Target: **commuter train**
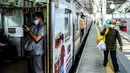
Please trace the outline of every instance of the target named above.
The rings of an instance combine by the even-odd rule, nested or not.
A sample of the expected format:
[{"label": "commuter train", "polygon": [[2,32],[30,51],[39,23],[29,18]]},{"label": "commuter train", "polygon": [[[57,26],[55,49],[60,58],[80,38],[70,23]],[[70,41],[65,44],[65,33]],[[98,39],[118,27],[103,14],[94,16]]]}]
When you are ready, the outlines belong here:
[{"label": "commuter train", "polygon": [[44,62],[44,69],[45,73],[69,73],[70,69],[71,69],[72,65],[75,60],[76,55],[78,51],[82,41],[80,34],[80,23],[81,15],[84,14],[85,16],[84,20],[87,27],[84,30],[85,33],[87,33],[93,19],[92,19],[90,14],[87,11],[78,1],[74,0],[0,0],[0,28],[4,29],[4,33],[15,46],[16,44],[17,50],[17,56],[20,57],[25,57],[25,51],[23,45],[23,41],[26,35],[23,30],[23,25],[31,26],[33,17],[33,13],[39,11],[43,12],[44,16],[44,20],[46,31],[44,31],[46,34],[44,38]]}]

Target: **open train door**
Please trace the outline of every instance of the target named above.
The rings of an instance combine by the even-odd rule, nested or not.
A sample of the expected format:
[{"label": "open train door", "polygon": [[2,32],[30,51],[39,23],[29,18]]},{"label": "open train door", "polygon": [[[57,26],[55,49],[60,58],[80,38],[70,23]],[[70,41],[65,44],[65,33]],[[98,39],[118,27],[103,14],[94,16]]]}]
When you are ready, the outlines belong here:
[{"label": "open train door", "polygon": [[[25,13],[24,17],[25,23],[24,21],[25,25],[30,26],[30,24],[33,22],[31,21],[33,17],[31,17],[33,16],[29,14],[31,13],[32,15],[34,13],[32,12],[34,9],[34,12],[42,12],[44,15],[44,19],[43,23],[44,21],[45,31],[42,31],[45,33],[43,47],[44,51],[43,56],[43,67],[44,73],[52,73],[50,72],[51,70],[50,62],[51,64],[50,57],[50,53],[51,55],[50,48],[50,22],[49,24],[50,20],[50,16],[49,11],[50,13],[49,9],[50,11],[49,5],[50,7],[49,2],[49,0],[37,0],[33,1],[30,1],[29,3],[33,2],[34,4],[34,6],[30,8],[29,6],[27,9],[29,12],[31,12],[28,14]],[[28,1],[26,2],[28,3]]]},{"label": "open train door", "polygon": [[51,29],[50,21],[51,23],[50,18],[51,18],[50,11],[50,5],[49,0],[36,0],[36,2],[40,2],[40,5],[41,3],[44,7],[39,10],[42,12],[43,12],[44,16],[45,21],[44,19],[45,25],[45,31],[44,44],[43,42],[44,49],[43,47],[44,51],[44,58],[43,59],[44,65],[43,69],[44,67],[44,73],[53,73],[51,72],[52,68],[51,63],[52,59],[51,61],[52,57],[51,59],[52,55],[51,57],[51,50],[50,48],[51,44],[51,38],[50,40],[51,36],[50,34],[51,34],[50,28]]}]

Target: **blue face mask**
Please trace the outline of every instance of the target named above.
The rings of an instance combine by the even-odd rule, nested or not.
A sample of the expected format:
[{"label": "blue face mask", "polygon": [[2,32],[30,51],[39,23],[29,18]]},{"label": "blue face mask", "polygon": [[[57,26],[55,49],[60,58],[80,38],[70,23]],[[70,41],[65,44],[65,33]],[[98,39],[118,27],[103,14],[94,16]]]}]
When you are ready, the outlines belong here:
[{"label": "blue face mask", "polygon": [[38,25],[38,21],[36,20],[35,20],[32,22],[36,25]]}]

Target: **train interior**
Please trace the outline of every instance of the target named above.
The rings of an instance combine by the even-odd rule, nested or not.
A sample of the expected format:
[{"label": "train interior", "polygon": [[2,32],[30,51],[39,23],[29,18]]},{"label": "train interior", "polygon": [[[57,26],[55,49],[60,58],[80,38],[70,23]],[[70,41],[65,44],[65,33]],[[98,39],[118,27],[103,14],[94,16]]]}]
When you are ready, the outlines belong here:
[{"label": "train interior", "polygon": [[[27,36],[27,34],[24,32],[24,30],[23,30],[23,25],[27,25],[27,26],[30,26],[33,25],[32,20],[33,20],[33,14],[34,14],[34,12],[38,12],[39,10],[41,12],[44,14],[44,21],[43,22],[45,24],[45,28],[46,28],[46,23],[47,23],[47,2],[46,1],[43,1],[41,2],[37,0],[34,2],[34,1],[27,1],[27,0],[24,0],[22,1],[22,0],[20,1],[20,0],[14,1],[12,0],[12,1],[9,1],[8,0],[4,2],[4,1],[3,1],[0,3],[0,41],[2,43],[5,45],[0,47],[0,73],[8,73],[11,70],[11,73],[14,73],[13,68],[17,70],[18,69],[19,71],[16,71],[16,73],[21,73],[19,71],[23,71],[22,73],[28,73],[28,57],[30,57],[28,56],[28,52],[24,50],[24,47],[22,46],[23,45],[24,41]],[[44,47],[46,47],[46,45],[43,43],[43,45],[45,45]],[[24,70],[20,70],[20,68]],[[44,42],[46,42],[45,40]],[[13,69],[11,70],[11,68]],[[5,71],[6,68],[6,71]]]}]

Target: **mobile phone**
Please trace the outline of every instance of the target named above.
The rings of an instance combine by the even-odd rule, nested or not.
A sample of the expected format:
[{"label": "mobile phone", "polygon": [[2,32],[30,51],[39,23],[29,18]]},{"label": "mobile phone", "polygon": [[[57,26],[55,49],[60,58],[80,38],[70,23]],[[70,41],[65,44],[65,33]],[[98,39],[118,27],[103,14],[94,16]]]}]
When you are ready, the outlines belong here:
[{"label": "mobile phone", "polygon": [[26,25],[23,25],[23,28],[26,28]]}]

